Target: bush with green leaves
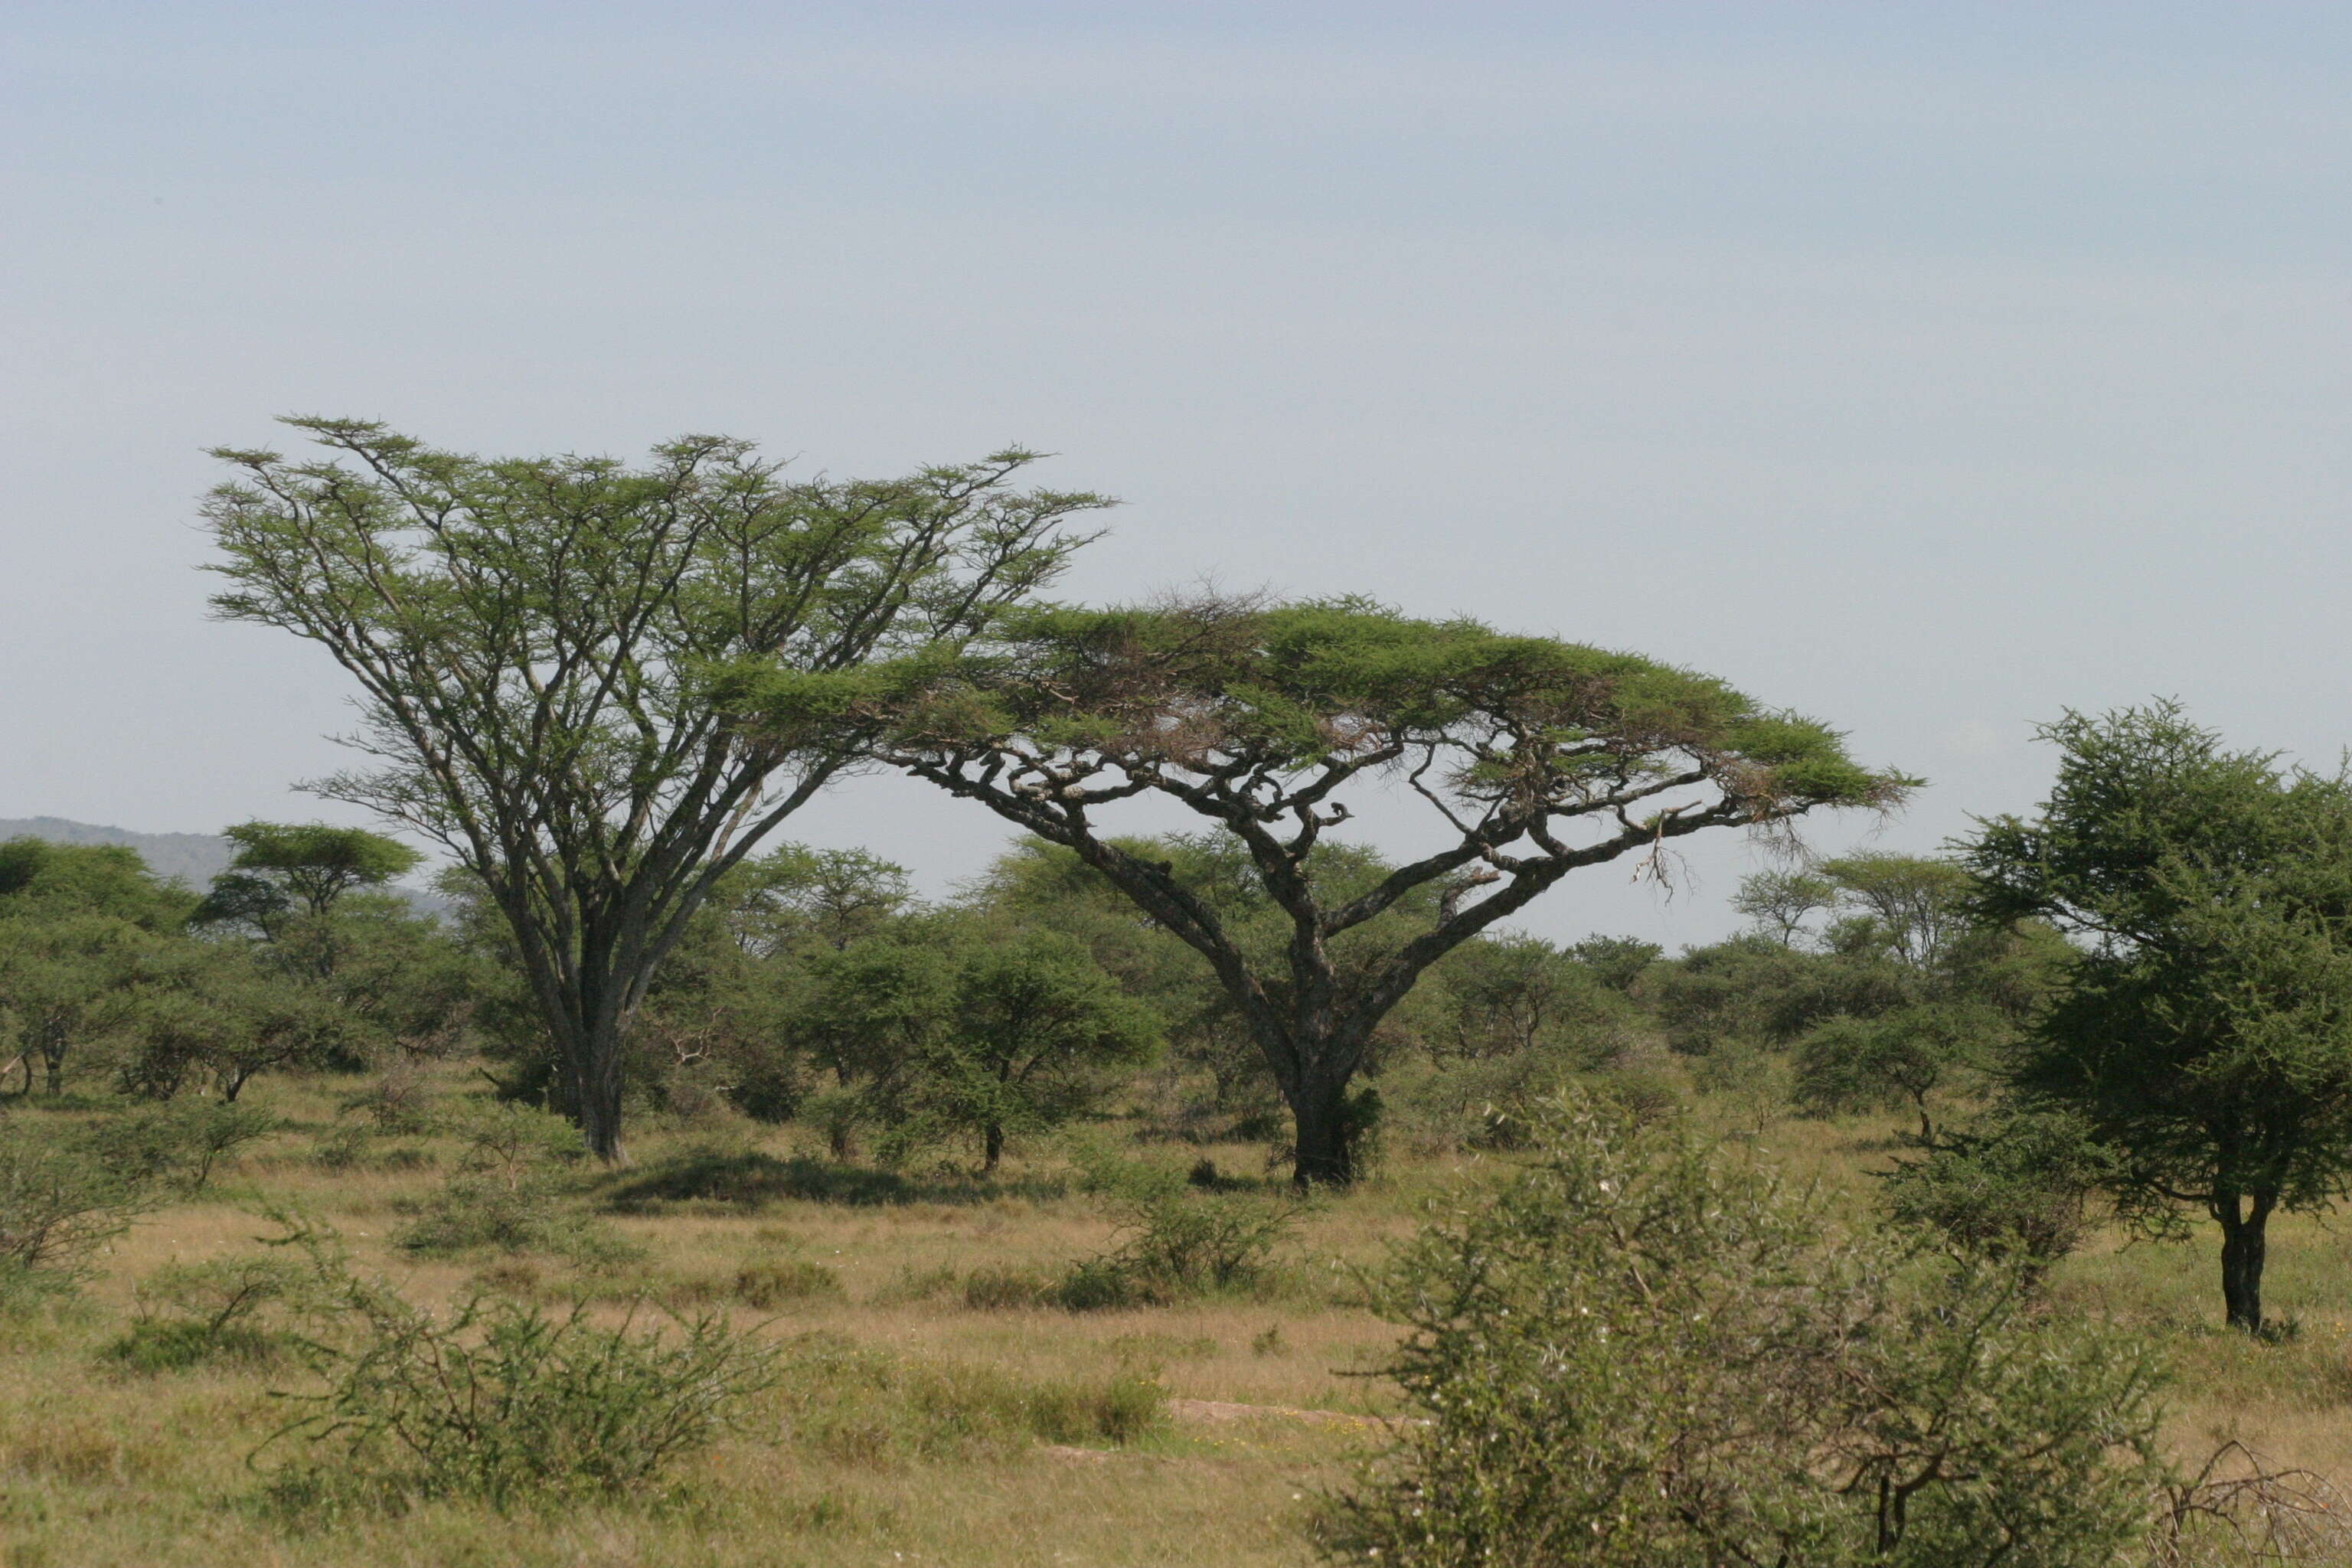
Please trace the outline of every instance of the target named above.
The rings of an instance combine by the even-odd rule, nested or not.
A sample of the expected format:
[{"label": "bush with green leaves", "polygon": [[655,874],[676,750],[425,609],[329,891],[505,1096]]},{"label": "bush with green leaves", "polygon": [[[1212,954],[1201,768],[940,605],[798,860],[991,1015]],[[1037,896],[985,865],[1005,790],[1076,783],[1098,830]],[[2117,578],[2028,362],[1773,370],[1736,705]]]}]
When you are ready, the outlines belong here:
[{"label": "bush with green leaves", "polygon": [[2113,1181],[2117,1154],[2094,1142],[2084,1122],[2061,1112],[2009,1110],[1943,1137],[1924,1156],[1900,1163],[1885,1175],[1881,1195],[1883,1210],[1897,1224],[1927,1235],[1955,1256],[2015,1260],[2035,1276],[2078,1247],[2090,1227],[2092,1196]]},{"label": "bush with green leaves", "polygon": [[1264,1279],[1275,1250],[1303,1212],[1298,1200],[1253,1192],[1204,1189],[1174,1169],[1088,1155],[1087,1184],[1102,1201],[1123,1232],[1122,1244],[1111,1253],[1073,1265],[1055,1292],[1059,1304],[1074,1311],[1160,1303],[1252,1286]]},{"label": "bush with green leaves", "polygon": [[1960,1268],[1838,1237],[1811,1197],[1786,1190],[1752,1157],[1733,1157],[1674,1121],[1640,1124],[1607,1106],[1568,1105],[1544,1132],[1539,1161],[1516,1181],[1425,1230],[1373,1284],[1375,1305],[1409,1332],[1388,1370],[1423,1416],[1350,1489],[1324,1500],[1314,1525],[1328,1559],[1444,1568],[1507,1562],[1712,1568],[1727,1563],[1925,1568],[2109,1568],[2134,1560],[2149,1523],[2158,1376],[2146,1351],[2105,1328],[2036,1316],[2017,1270],[1978,1264]]},{"label": "bush with green leaves", "polygon": [[635,1261],[644,1250],[597,1220],[564,1210],[562,1191],[543,1175],[529,1174],[511,1180],[499,1174],[460,1171],[417,1205],[412,1218],[394,1235],[397,1246],[424,1257],[453,1257],[481,1253],[549,1252],[583,1265],[599,1266]]},{"label": "bush with green leaves", "polygon": [[441,1498],[475,1499],[501,1509],[585,1497],[625,1495],[647,1488],[687,1455],[709,1445],[736,1424],[747,1401],[776,1382],[773,1350],[713,1315],[661,1325],[604,1327],[589,1320],[585,1302],[559,1317],[510,1299],[473,1299],[443,1315],[413,1306],[389,1290],[346,1279],[342,1306],[361,1325],[353,1343],[331,1354],[325,1391],[308,1397],[312,1408],[270,1439],[301,1441],[309,1450],[273,1477],[273,1499],[292,1510],[356,1502],[387,1508]]},{"label": "bush with green leaves", "polygon": [[21,1305],[72,1289],[101,1247],[156,1205],[152,1185],[99,1158],[90,1149],[62,1137],[0,1123],[0,1308]]},{"label": "bush with green leaves", "polygon": [[190,1194],[204,1190],[221,1163],[284,1130],[284,1119],[253,1106],[213,1099],[185,1098],[118,1112],[89,1123],[78,1136],[93,1158],[131,1181],[165,1184]]},{"label": "bush with green leaves", "polygon": [[279,1359],[300,1342],[284,1328],[282,1319],[310,1305],[317,1279],[299,1259],[280,1255],[257,1254],[168,1265],[150,1276],[138,1287],[142,1313],[106,1350],[107,1354],[131,1370],[151,1373],[184,1370],[220,1360],[268,1363]]}]

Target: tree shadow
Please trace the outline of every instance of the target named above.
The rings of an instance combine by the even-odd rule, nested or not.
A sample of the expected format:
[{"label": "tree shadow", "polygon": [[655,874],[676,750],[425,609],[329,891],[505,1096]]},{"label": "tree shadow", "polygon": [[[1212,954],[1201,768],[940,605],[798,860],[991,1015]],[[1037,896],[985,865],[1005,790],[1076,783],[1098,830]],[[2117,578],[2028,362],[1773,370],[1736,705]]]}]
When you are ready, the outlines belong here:
[{"label": "tree shadow", "polygon": [[782,1158],[758,1152],[695,1151],[609,1177],[602,1195],[603,1207],[616,1213],[644,1214],[679,1205],[713,1205],[734,1208],[754,1208],[777,1201],[796,1200],[851,1206],[883,1206],[925,1204],[971,1205],[1009,1198],[1040,1201],[1062,1197],[1067,1189],[1059,1181],[982,1179],[945,1173],[916,1175],[800,1156]]}]

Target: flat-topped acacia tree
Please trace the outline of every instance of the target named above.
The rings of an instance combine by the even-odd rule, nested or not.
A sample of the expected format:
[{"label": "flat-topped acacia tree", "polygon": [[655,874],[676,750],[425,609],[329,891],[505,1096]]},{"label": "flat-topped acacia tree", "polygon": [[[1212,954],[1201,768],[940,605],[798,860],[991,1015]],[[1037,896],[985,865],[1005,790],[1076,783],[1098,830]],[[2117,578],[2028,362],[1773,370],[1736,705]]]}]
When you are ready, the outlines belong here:
[{"label": "flat-topped acacia tree", "polygon": [[478,879],[508,923],[587,1147],[607,1162],[621,1160],[622,1039],[655,972],[719,877],[845,766],[846,753],[814,731],[749,733],[709,702],[707,672],[752,658],[821,676],[968,634],[1055,575],[1080,539],[1061,525],[1102,497],[1011,487],[1034,455],[1019,450],[884,481],[785,481],[743,441],[691,436],[658,447],[644,468],[575,455],[494,460],[432,449],[369,421],[289,419],[331,452],[324,461],[290,462],[273,451],[218,450],[241,474],[212,492],[205,508],[230,587],[212,601],[222,617],[278,626],[321,644],[362,687],[362,726],[351,742],[376,764],[308,785],[318,795],[363,805],[442,845]]},{"label": "flat-topped acacia tree", "polygon": [[[1349,1091],[1378,1025],[1434,962],[1582,867],[1662,851],[1666,843],[1710,827],[1767,827],[1821,807],[1892,807],[1915,781],[1856,765],[1832,730],[1759,706],[1721,682],[1640,658],[1539,637],[1504,636],[1473,621],[1419,621],[1364,600],[1272,604],[1207,596],[1139,608],[1017,608],[964,647],[834,680],[780,670],[739,679],[729,700],[789,730],[818,713],[852,714],[867,726],[867,752],[1072,851],[1206,960],[1247,1020],[1295,1118],[1297,1183],[1346,1184],[1356,1174]],[[1143,796],[1178,803],[1238,840],[1256,878],[1287,921],[1279,957],[1254,958],[1209,894],[1147,849],[1107,837],[1098,815]],[[1384,785],[1424,802],[1441,830],[1438,846],[1367,886],[1339,889],[1317,876],[1318,842],[1352,816],[1347,795]],[[1333,946],[1425,889],[1440,893],[1391,943],[1337,963]]]}]

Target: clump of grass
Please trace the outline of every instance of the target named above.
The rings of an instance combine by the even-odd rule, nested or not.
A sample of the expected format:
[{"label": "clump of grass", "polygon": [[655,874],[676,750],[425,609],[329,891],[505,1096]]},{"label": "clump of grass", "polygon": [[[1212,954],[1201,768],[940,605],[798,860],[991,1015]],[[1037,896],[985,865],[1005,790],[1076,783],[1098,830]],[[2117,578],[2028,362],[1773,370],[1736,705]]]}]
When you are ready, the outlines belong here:
[{"label": "clump of grass", "polygon": [[1007,1267],[983,1267],[964,1276],[961,1291],[965,1307],[978,1310],[1033,1309],[1051,1304],[1055,1299],[1055,1282],[1034,1272]]},{"label": "clump of grass", "polygon": [[1165,1390],[1142,1370],[1126,1366],[1107,1377],[1029,1380],[993,1366],[914,1361],[821,1334],[793,1341],[785,1358],[782,1386],[791,1439],[828,1459],[866,1466],[961,1459],[1010,1451],[1035,1443],[1122,1446],[1143,1440],[1166,1426]]},{"label": "clump of grass", "polygon": [[795,1302],[843,1297],[844,1291],[838,1275],[830,1268],[809,1259],[766,1258],[746,1262],[734,1275],[731,1293],[734,1299],[751,1308],[766,1310]]},{"label": "clump of grass", "polygon": [[1288,1199],[1202,1184],[1196,1176],[1139,1163],[1096,1158],[1089,1161],[1088,1186],[1103,1197],[1125,1236],[1115,1251],[1073,1264],[1052,1291],[1055,1302],[1071,1311],[1086,1311],[1156,1305],[1257,1286],[1265,1279],[1275,1249],[1300,1218],[1298,1206]]}]

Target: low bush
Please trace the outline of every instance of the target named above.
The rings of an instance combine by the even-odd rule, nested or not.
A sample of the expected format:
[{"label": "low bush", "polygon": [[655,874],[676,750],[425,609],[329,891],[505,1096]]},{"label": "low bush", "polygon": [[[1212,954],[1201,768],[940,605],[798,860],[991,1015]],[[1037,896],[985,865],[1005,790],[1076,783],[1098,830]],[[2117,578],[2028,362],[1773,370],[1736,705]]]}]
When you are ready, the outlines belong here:
[{"label": "low bush", "polygon": [[77,1136],[90,1156],[127,1181],[167,1184],[188,1193],[202,1192],[221,1163],[284,1129],[284,1120],[251,1105],[209,1099],[179,1098],[159,1105],[123,1111],[99,1119],[82,1128]]},{"label": "low bush", "polygon": [[1814,1204],[1671,1121],[1643,1126],[1616,1107],[1566,1107],[1543,1132],[1539,1162],[1515,1182],[1426,1230],[1375,1284],[1374,1304],[1410,1331],[1388,1371],[1424,1417],[1350,1489],[1323,1501],[1316,1541],[1328,1559],[1434,1568],[1498,1562],[1680,1568],[1777,1563],[1817,1568],[2121,1568],[2142,1550],[2157,1475],[2158,1374],[2146,1350],[2106,1329],[2039,1316],[2015,1268],[1925,1262],[1835,1236]]},{"label": "low bush", "polygon": [[1299,1217],[1298,1205],[1289,1197],[1203,1188],[1175,1171],[1087,1154],[1087,1186],[1100,1196],[1123,1232],[1122,1245],[1109,1254],[1074,1264],[1055,1289],[1055,1300],[1066,1310],[1083,1311],[1160,1303],[1253,1286],[1263,1279],[1276,1248]]},{"label": "low bush", "polygon": [[451,1176],[435,1194],[419,1205],[414,1217],[394,1235],[397,1246],[424,1257],[452,1257],[482,1252],[548,1252],[583,1265],[607,1267],[637,1260],[645,1252],[606,1226],[562,1208],[560,1193],[541,1177],[510,1181],[499,1176],[462,1173]]},{"label": "low bush", "polygon": [[830,1268],[808,1259],[770,1258],[749,1261],[737,1270],[732,1282],[732,1297],[749,1307],[762,1310],[814,1300],[840,1298],[844,1293],[838,1275]]},{"label": "low bush", "polygon": [[1894,1222],[1928,1237],[1955,1257],[2018,1260],[2035,1278],[2080,1246],[2093,1221],[2091,1197],[2114,1169],[2115,1155],[2090,1141],[2085,1130],[2070,1118],[2053,1113],[2009,1111],[1943,1138],[1923,1157],[1901,1163],[1885,1177],[1881,1206]]},{"label": "low bush", "polygon": [[105,1163],[88,1147],[12,1127],[0,1129],[0,1309],[26,1306],[72,1289],[103,1245],[157,1205],[152,1184]]},{"label": "low bush", "polygon": [[106,1346],[104,1354],[132,1371],[150,1373],[186,1370],[220,1360],[265,1364],[280,1359],[300,1342],[273,1320],[306,1310],[312,1299],[315,1277],[293,1257],[263,1255],[169,1265],[152,1275],[139,1288],[142,1313],[123,1334]]},{"label": "low bush", "polygon": [[354,1342],[328,1363],[326,1391],[309,1397],[313,1408],[273,1436],[271,1443],[299,1442],[306,1451],[273,1477],[268,1495],[282,1509],[301,1511],[356,1503],[387,1508],[439,1498],[477,1499],[499,1509],[639,1491],[735,1425],[747,1400],[775,1383],[774,1352],[713,1316],[661,1326],[604,1328],[586,1320],[584,1304],[560,1317],[509,1300],[471,1300],[444,1317],[412,1306],[382,1288],[352,1285],[345,1304],[362,1326]]}]

